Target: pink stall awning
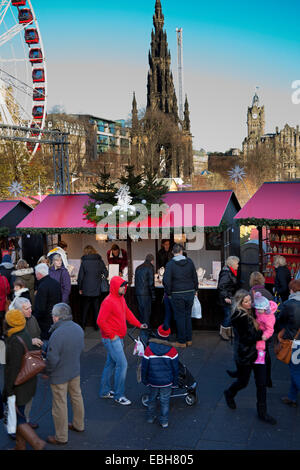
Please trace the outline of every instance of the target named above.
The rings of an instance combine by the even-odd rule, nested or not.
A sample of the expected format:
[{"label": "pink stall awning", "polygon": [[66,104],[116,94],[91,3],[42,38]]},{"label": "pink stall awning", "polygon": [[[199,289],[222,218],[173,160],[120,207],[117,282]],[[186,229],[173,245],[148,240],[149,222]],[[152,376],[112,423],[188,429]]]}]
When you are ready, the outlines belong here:
[{"label": "pink stall awning", "polygon": [[253,222],[272,220],[300,220],[300,182],[272,182],[268,183],[264,183],[259,189],[238,213],[234,218],[245,221],[245,222],[253,220]]},{"label": "pink stall awning", "polygon": [[[173,192],[167,193],[164,198],[164,202],[170,207],[174,209],[169,213],[164,214],[162,218],[155,218],[147,217],[144,221],[140,223],[141,227],[160,227],[167,223],[172,227],[186,226],[191,227],[198,225],[197,220],[197,214],[204,212],[204,227],[217,227],[221,224],[222,219],[230,200],[234,193],[228,189],[223,191],[205,191]],[[84,215],[84,207],[90,200],[88,194],[76,194],[72,195],[50,195],[43,201],[18,225],[17,229],[52,229],[64,230],[79,229],[86,231],[95,229],[96,224],[87,220]],[[203,209],[198,208],[202,205]]]},{"label": "pink stall awning", "polygon": [[4,217],[19,204],[20,201],[18,200],[12,200],[10,201],[0,201],[0,220]]}]

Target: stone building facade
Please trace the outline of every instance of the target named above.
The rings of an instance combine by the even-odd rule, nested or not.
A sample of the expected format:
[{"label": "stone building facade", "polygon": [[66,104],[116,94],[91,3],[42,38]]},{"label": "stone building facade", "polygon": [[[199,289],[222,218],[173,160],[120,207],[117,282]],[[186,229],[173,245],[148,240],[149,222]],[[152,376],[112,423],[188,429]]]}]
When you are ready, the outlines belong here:
[{"label": "stone building facade", "polygon": [[260,106],[258,94],[256,92],[252,102],[252,106],[248,108],[247,116],[248,134],[244,140],[242,146],[242,151],[244,158],[250,157],[252,152],[259,150],[262,154],[265,153],[266,158],[274,158],[275,181],[286,180],[291,180],[300,178],[300,134],[299,125],[295,128],[286,124],[281,131],[277,126],[275,133],[265,133],[265,113],[264,106]]}]

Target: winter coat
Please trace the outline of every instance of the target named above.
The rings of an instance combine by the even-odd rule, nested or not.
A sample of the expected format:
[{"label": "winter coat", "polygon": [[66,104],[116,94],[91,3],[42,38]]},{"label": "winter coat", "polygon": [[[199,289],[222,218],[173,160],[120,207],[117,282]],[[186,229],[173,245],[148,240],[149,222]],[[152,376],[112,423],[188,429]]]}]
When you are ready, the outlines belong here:
[{"label": "winter coat", "polygon": [[[276,320],[274,313],[259,313],[256,309],[255,313],[257,322],[258,322],[260,330],[262,330],[263,334],[267,339],[271,338],[274,332],[274,327]],[[258,341],[256,346],[260,351],[260,349],[264,350],[265,348],[265,341]]]},{"label": "winter coat", "polygon": [[13,264],[10,262],[4,262],[0,264],[0,275],[2,275],[6,277],[9,283],[11,290],[13,290],[13,279],[14,279],[11,275],[15,268]]},{"label": "winter coat", "polygon": [[287,266],[279,266],[279,267],[275,269],[276,274],[275,279],[275,291],[281,298],[283,302],[287,300],[289,296],[289,283],[291,280],[291,276],[290,271]]},{"label": "winter coat", "polygon": [[233,313],[231,317],[231,321],[234,332],[234,358],[237,363],[243,365],[250,365],[254,363],[257,358],[256,342],[261,340],[263,334],[262,330],[256,330],[252,321],[249,315],[243,310],[236,309]]},{"label": "winter coat", "polygon": [[11,291],[9,283],[5,275],[0,275],[0,312],[3,311],[1,312],[5,311],[6,301],[6,297],[8,297]]},{"label": "winter coat", "polygon": [[48,275],[43,277],[39,282],[37,293],[35,299],[34,311],[33,313],[38,322],[41,329],[41,339],[45,340],[49,339],[49,330],[52,324],[52,317],[51,313],[54,305],[61,302],[61,287],[59,283]]},{"label": "winter coat", "polygon": [[31,300],[29,290],[28,288],[22,288],[14,292],[14,296],[9,306],[9,310],[11,310],[15,308],[14,306],[16,299],[20,298],[20,297],[28,299],[31,303]]},{"label": "winter coat", "polygon": [[135,294],[138,296],[151,296],[153,301],[155,298],[154,275],[154,268],[151,262],[145,262],[139,266],[138,266],[135,272]]},{"label": "winter coat", "polygon": [[57,269],[53,266],[52,265],[49,269],[49,276],[59,282],[60,286],[61,286],[62,302],[64,303],[68,303],[69,301],[69,297],[71,290],[71,281],[69,273],[67,269],[63,266]]},{"label": "winter coat", "polygon": [[13,271],[12,270],[12,275],[13,281],[11,282],[14,282],[16,278],[20,278],[24,280],[26,287],[29,289],[30,297],[31,304],[33,305],[34,301],[34,295],[35,279],[34,270],[31,268],[27,268],[25,269],[21,269]]},{"label": "winter coat", "polygon": [[163,278],[163,284],[165,289],[165,293],[169,296],[175,293],[180,293],[192,291],[197,291],[198,287],[198,278],[196,270],[193,261],[189,258],[182,256],[175,257],[167,263],[165,271]]},{"label": "winter coat", "polygon": [[79,290],[83,291],[83,296],[96,297],[101,294],[100,283],[102,274],[107,279],[108,272],[104,263],[100,255],[98,254],[91,254],[89,255],[84,255],[81,259],[81,263],[78,275],[78,286]]},{"label": "winter coat", "polygon": [[157,258],[157,262],[158,268],[159,270],[162,266],[163,267],[165,268],[168,262],[173,258],[173,254],[170,250],[168,251],[167,251],[163,248],[162,248],[158,251]]},{"label": "winter coat", "polygon": [[121,277],[116,276],[111,279],[110,286],[110,293],[102,302],[97,320],[97,324],[101,331],[102,337],[112,339],[116,334],[120,338],[124,338],[127,332],[126,320],[131,324],[139,328],[141,327],[141,323],[136,318],[127,305],[124,296],[118,293],[119,289],[124,281]]},{"label": "winter coat", "polygon": [[71,320],[60,320],[53,324],[50,331],[51,335],[48,345],[46,360],[46,367],[45,374],[49,376],[51,384],[62,384],[67,382],[80,375],[80,356],[84,349],[84,333],[81,327]]},{"label": "winter coat", "polygon": [[146,386],[149,385],[155,387],[165,387],[173,385],[174,386],[178,385],[178,377],[179,367],[178,354],[177,350],[166,341],[162,341],[158,339],[150,339],[149,344],[146,349],[142,361],[142,381]]},{"label": "winter coat", "polygon": [[[31,338],[39,338],[40,340],[41,330],[37,321],[35,317],[34,316],[30,316],[32,317],[26,318],[26,328]],[[33,346],[32,349],[40,349],[39,347],[35,346]]]},{"label": "winter coat", "polygon": [[218,284],[218,301],[221,306],[225,306],[229,305],[225,302],[225,298],[232,299],[237,290],[239,286],[237,277],[226,264],[221,270],[219,275]]},{"label": "winter coat", "polygon": [[17,338],[17,335],[21,337],[27,346],[28,350],[32,350],[32,340],[26,328],[19,332],[12,334],[11,337],[7,338],[6,345],[6,362],[4,370],[4,383],[3,398],[6,402],[7,396],[16,395],[16,405],[21,406],[26,405],[33,397],[35,395],[37,380],[36,376],[22,384],[17,386],[14,385],[15,380],[21,368],[22,359],[25,352],[25,348]]},{"label": "winter coat", "polygon": [[271,292],[266,289],[263,285],[256,285],[252,287],[250,291],[252,301],[254,301],[254,295],[256,292],[260,292],[262,296],[266,298],[270,301],[274,301],[274,297],[271,293]]},{"label": "winter coat", "polygon": [[123,272],[124,268],[128,266],[128,262],[127,253],[124,249],[120,249],[120,252],[118,257],[115,257],[113,254],[112,250],[109,250],[107,253],[107,259],[109,264],[119,264],[119,272]]},{"label": "winter coat", "polygon": [[294,339],[300,326],[300,292],[295,292],[297,293],[290,294],[289,299],[283,303],[278,317],[278,321],[280,328],[285,330],[283,337],[285,339]]}]

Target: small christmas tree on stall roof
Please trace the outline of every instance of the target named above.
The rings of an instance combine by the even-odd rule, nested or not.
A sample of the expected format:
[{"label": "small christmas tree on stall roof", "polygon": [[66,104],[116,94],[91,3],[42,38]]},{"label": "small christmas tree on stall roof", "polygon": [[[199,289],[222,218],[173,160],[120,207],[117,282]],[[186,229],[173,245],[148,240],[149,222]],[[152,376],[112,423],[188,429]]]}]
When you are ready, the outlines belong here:
[{"label": "small christmas tree on stall roof", "polygon": [[167,193],[168,189],[167,185],[160,180],[157,180],[156,175],[148,171],[135,175],[133,166],[126,166],[126,175],[120,177],[117,182],[112,182],[108,173],[100,173],[100,180],[95,186],[96,189],[90,193],[91,202],[86,207],[85,215],[88,220],[98,223],[103,217],[97,216],[96,212],[101,204],[111,204],[114,208],[114,212],[118,223],[121,212],[126,212],[128,221],[134,220],[138,215],[138,211],[134,212],[135,205],[142,204],[147,207],[149,215],[151,211],[151,204],[163,204],[163,196]]}]

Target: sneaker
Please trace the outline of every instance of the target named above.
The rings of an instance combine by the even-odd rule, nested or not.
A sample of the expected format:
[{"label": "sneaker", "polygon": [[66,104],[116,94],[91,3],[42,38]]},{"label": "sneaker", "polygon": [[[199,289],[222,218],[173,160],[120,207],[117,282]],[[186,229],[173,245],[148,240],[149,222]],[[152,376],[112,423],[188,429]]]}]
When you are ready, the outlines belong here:
[{"label": "sneaker", "polygon": [[105,395],[99,397],[104,398],[113,399],[114,397],[114,391],[111,391],[109,392]]},{"label": "sneaker", "polygon": [[168,423],[165,423],[161,424],[161,427],[164,428],[168,428]]},{"label": "sneaker", "polygon": [[116,402],[122,405],[131,405],[131,401],[125,397],[120,397],[119,399],[115,399]]}]

